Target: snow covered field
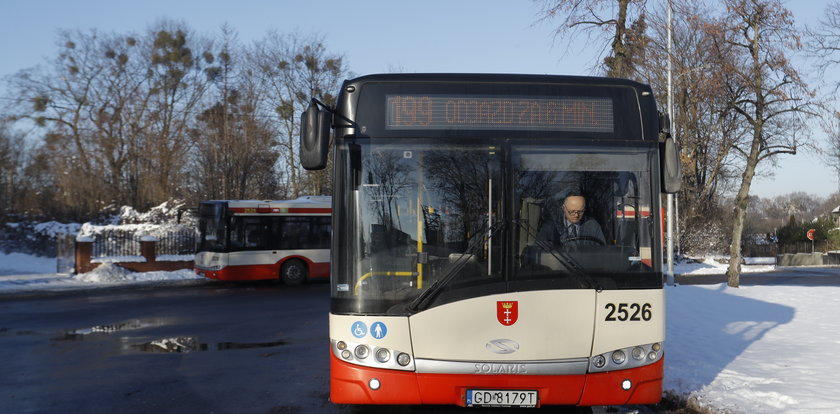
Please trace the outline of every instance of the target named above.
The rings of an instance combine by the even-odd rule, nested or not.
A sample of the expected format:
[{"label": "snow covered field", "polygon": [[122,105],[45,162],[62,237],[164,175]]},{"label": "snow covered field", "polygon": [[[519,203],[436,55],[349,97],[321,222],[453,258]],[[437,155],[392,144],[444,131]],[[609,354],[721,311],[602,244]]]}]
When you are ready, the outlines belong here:
[{"label": "snow covered field", "polygon": [[[837,413],[840,409],[840,358],[836,357],[840,349],[840,286],[799,286],[789,283],[782,286],[743,286],[738,289],[727,288],[724,284],[698,286],[685,285],[667,286],[666,392],[678,395],[700,407],[742,414],[785,413]],[[198,279],[191,271],[132,273],[107,264],[90,273],[73,276],[55,274],[55,259],[14,254],[0,254],[0,294],[37,290],[89,289],[94,287]],[[700,263],[682,264],[675,267],[676,274],[723,274],[727,267],[710,258]],[[749,260],[743,269],[744,273],[773,271],[775,267],[770,260]],[[831,269],[831,278],[840,277],[840,269]]]},{"label": "snow covered field", "polygon": [[[743,286],[737,289],[729,288],[724,284],[699,286],[683,285],[667,287],[666,379],[664,388],[691,400],[699,406],[726,410],[736,413],[840,413],[840,358],[835,357],[840,349],[840,286],[799,286],[786,283],[778,286]],[[680,266],[674,273],[710,274],[725,273],[726,267],[708,259],[701,265]],[[744,266],[744,272],[772,270],[774,266],[762,264]],[[840,269],[830,269],[831,278],[840,278]]]}]

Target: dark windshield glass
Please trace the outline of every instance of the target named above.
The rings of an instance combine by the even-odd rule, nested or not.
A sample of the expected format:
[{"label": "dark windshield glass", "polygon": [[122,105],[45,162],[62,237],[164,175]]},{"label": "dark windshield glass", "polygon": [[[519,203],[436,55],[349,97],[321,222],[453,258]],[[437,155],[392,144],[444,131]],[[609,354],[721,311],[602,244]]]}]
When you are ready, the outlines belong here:
[{"label": "dark windshield glass", "polygon": [[[662,285],[653,268],[650,165],[649,149],[609,153],[603,149],[552,146],[519,148],[504,141],[469,145],[438,141],[376,140],[339,145],[338,165],[344,166],[339,176],[344,181],[337,239],[337,265],[332,278],[333,311],[405,315],[435,305],[477,296],[520,290],[614,288]],[[586,206],[569,208],[589,218],[574,240],[562,238],[554,224],[563,221],[563,198],[573,190],[586,196]]]},{"label": "dark windshield glass", "polygon": [[197,251],[214,251],[221,252],[226,250],[226,241],[224,221],[225,204],[215,202],[213,203],[201,203],[199,207],[199,220],[198,224],[199,238]]},{"label": "dark windshield glass", "polygon": [[516,173],[515,212],[518,227],[516,237],[516,252],[520,260],[515,269],[515,280],[539,284],[541,280],[550,280],[567,273],[570,266],[582,270],[599,289],[655,287],[661,284],[661,279],[654,272],[653,243],[654,227],[650,175],[648,171],[653,153],[645,151],[594,149],[562,149],[554,147],[527,148],[514,152],[513,161]]}]

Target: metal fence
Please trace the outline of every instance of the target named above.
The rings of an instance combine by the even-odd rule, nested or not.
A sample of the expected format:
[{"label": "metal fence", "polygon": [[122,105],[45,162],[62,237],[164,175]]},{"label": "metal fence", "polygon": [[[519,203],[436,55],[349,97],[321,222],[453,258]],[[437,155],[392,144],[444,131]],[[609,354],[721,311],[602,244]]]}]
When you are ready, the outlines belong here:
[{"label": "metal fence", "polygon": [[192,255],[195,253],[196,241],[196,232],[192,229],[185,229],[175,232],[167,233],[158,239],[156,250],[158,255]]},{"label": "metal fence", "polygon": [[779,254],[789,254],[804,253],[821,252],[826,253],[837,248],[829,241],[825,240],[813,241],[815,242],[807,241],[803,241],[781,244],[779,246]]},{"label": "metal fence", "polygon": [[[141,256],[140,245],[140,238],[148,234],[140,234],[134,230],[118,229],[108,229],[97,234],[94,238],[92,256],[94,258],[128,256]],[[189,255],[194,254],[196,242],[195,230],[188,228],[184,228],[171,231],[156,231],[153,237],[157,238],[156,255]]]},{"label": "metal fence", "polygon": [[772,257],[783,254],[790,254],[820,252],[825,253],[839,249],[829,241],[825,240],[811,242],[811,241],[788,242],[783,244],[771,243],[762,244],[744,243],[742,247],[742,254],[746,257]]},{"label": "metal fence", "polygon": [[774,257],[778,254],[779,246],[775,243],[769,243],[761,244],[751,243],[747,242],[742,245],[742,257]]}]

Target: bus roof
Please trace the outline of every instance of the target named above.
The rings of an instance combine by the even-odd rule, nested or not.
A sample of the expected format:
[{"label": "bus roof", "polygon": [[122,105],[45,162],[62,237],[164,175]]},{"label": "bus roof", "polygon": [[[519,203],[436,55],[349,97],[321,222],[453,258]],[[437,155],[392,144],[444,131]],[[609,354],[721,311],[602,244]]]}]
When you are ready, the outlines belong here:
[{"label": "bus roof", "polygon": [[409,73],[405,74],[373,74],[346,80],[336,103],[333,124],[338,139],[387,137],[412,138],[444,137],[449,138],[506,138],[581,139],[591,141],[659,141],[660,121],[653,93],[649,85],[626,79],[598,77],[534,74]]},{"label": "bus roof", "polygon": [[452,82],[459,83],[464,82],[497,83],[512,84],[510,83],[545,84],[581,84],[610,86],[628,86],[643,90],[650,90],[649,86],[629,79],[591,76],[537,74],[504,74],[482,73],[389,73],[385,74],[370,74],[346,80],[344,84],[349,84],[373,82]]}]

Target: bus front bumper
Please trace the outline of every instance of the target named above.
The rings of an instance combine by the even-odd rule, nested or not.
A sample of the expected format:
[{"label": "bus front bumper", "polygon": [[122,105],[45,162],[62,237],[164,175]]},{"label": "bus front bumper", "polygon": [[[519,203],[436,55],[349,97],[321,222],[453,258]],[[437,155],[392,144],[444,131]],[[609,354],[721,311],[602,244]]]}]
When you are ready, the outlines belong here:
[{"label": "bus front bumper", "polygon": [[[637,368],[602,373],[550,376],[544,375],[481,375],[445,374],[418,374],[413,372],[378,369],[349,364],[338,359],[331,353],[331,364],[330,399],[335,404],[394,404],[417,405],[424,404],[465,406],[467,389],[538,390],[539,405],[577,405],[581,406],[637,404],[653,404],[661,401],[664,358],[653,364]],[[373,379],[377,389],[370,387]]]}]

